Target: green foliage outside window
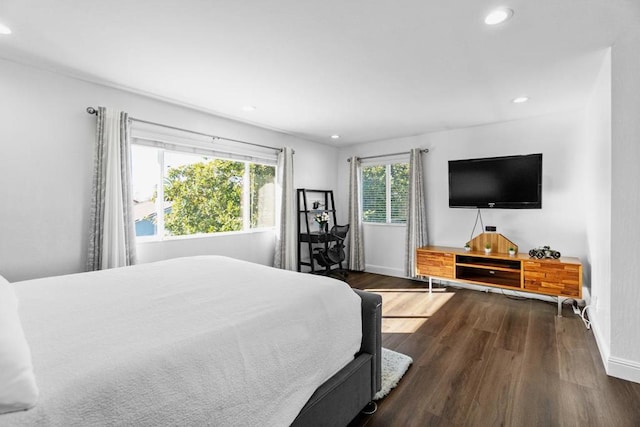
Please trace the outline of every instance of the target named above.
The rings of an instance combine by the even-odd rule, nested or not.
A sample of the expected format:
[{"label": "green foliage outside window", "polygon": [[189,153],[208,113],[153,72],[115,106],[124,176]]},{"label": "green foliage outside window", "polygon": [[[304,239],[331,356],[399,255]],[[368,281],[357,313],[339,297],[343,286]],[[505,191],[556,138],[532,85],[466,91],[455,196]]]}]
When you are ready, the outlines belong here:
[{"label": "green foliage outside window", "polygon": [[363,221],[367,222],[386,223],[386,165],[377,165],[377,166],[362,167],[362,183],[363,215]]},{"label": "green foliage outside window", "polygon": [[216,159],[211,161],[194,163],[168,169],[164,184],[164,190],[165,200],[171,202],[171,209],[165,216],[165,230],[172,235],[184,235],[200,233],[209,233],[229,231],[239,231],[243,229],[242,206],[242,198],[244,163],[233,161]]},{"label": "green foliage outside window", "polygon": [[391,198],[391,217],[390,219],[392,223],[406,223],[408,207],[409,166],[409,163],[397,163],[390,166],[391,178]]}]

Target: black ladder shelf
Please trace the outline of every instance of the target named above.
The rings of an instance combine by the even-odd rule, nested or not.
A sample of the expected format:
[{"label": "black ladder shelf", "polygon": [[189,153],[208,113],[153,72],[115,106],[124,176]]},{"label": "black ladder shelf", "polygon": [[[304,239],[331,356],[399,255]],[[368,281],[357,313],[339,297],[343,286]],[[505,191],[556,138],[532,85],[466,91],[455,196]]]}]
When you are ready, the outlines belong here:
[{"label": "black ladder shelf", "polygon": [[[297,263],[297,271],[302,271],[302,266],[310,267],[310,272],[314,273],[318,270],[313,257],[313,251],[314,245],[324,245],[326,250],[330,242],[336,240],[334,236],[330,235],[327,231],[331,229],[331,226],[337,224],[334,197],[332,190],[318,190],[301,188],[297,190],[297,230],[298,234]],[[320,229],[318,224],[314,219],[316,214],[321,214],[327,212],[330,218],[327,227],[324,231]],[[308,256],[307,260],[302,260],[302,249],[306,244],[308,251]],[[339,267],[342,268],[342,262]]]}]

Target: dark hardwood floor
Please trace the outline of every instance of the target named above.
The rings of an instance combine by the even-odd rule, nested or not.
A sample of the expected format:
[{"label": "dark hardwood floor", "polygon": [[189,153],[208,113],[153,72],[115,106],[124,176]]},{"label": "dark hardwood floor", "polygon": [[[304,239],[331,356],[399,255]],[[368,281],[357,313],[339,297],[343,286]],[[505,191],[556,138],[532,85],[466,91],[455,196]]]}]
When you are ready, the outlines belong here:
[{"label": "dark hardwood floor", "polygon": [[593,335],[567,305],[562,317],[557,317],[557,305],[530,299],[516,300],[500,294],[450,288],[428,294],[426,283],[368,273],[349,273],[348,282],[353,287],[379,293],[383,296],[383,346],[410,355],[414,362],[397,387],[379,403],[378,411],[371,416],[359,415],[349,426],[433,426],[454,425],[477,426],[640,426],[640,384],[609,377],[605,373]]}]

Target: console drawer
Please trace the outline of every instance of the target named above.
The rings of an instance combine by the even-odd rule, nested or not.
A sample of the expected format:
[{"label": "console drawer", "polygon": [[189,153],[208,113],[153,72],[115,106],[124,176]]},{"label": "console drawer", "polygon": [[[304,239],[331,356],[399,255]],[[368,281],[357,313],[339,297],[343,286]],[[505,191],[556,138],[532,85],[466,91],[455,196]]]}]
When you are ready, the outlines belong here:
[{"label": "console drawer", "polygon": [[434,252],[417,250],[417,274],[423,276],[430,276],[454,279],[454,254],[445,252]]},{"label": "console drawer", "polygon": [[565,264],[560,261],[550,260],[527,260],[523,262],[524,278],[524,289],[539,293],[572,297],[581,298],[581,285],[582,277],[581,266],[577,264]]}]

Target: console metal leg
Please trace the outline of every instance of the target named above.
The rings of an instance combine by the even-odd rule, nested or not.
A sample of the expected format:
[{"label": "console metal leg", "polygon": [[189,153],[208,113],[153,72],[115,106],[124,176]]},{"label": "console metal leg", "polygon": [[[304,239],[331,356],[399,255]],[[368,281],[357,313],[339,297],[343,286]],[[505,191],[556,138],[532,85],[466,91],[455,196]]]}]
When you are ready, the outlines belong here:
[{"label": "console metal leg", "polygon": [[429,294],[433,293],[432,292],[432,278],[433,277],[429,276]]},{"label": "console metal leg", "polygon": [[566,300],[566,298],[561,297],[557,297],[558,311],[558,317],[562,317],[562,305],[564,300]]}]

